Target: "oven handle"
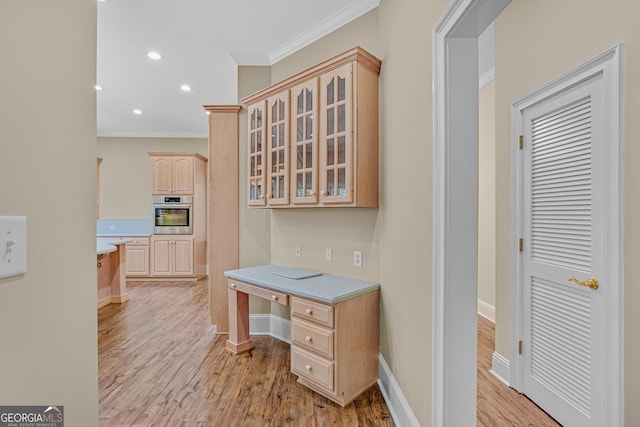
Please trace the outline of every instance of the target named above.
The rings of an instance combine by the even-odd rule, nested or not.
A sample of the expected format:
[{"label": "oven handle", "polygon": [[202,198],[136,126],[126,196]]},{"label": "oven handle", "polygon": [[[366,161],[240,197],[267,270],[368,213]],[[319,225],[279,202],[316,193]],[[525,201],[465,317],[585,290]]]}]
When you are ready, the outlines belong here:
[{"label": "oven handle", "polygon": [[153,207],[156,208],[191,208],[192,206],[192,204],[154,204]]}]

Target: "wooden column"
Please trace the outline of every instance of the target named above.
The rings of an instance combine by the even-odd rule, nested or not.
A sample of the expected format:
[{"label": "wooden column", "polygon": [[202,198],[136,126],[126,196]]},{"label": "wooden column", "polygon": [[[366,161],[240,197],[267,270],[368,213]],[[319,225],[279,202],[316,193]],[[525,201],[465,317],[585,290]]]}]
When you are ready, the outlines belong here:
[{"label": "wooden column", "polygon": [[229,334],[229,315],[227,281],[223,271],[239,268],[239,142],[238,119],[241,106],[233,105],[205,105],[205,110],[209,112],[209,139],[208,143],[209,157],[208,167],[209,181],[208,237],[209,259],[209,307],[211,324],[217,325],[217,334]]}]

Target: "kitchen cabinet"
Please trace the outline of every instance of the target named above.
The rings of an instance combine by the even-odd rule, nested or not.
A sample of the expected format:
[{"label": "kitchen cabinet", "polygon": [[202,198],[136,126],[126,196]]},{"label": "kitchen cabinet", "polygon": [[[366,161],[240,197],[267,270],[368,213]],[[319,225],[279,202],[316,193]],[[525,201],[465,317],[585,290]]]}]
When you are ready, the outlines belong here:
[{"label": "kitchen cabinet", "polygon": [[267,175],[268,179],[267,196],[267,206],[276,206],[287,205],[289,202],[289,91],[285,91],[272,96],[267,99],[268,110],[267,119],[268,141],[266,153],[267,153]]},{"label": "kitchen cabinet", "polygon": [[194,163],[197,156],[157,155],[150,153],[151,157],[152,187],[152,195],[193,195],[194,191]]},{"label": "kitchen cabinet", "polygon": [[[249,207],[378,207],[378,166],[379,158],[378,105],[380,60],[359,47],[355,47],[243,99],[249,110]],[[271,203],[256,199],[257,171],[251,167],[259,162],[251,159],[257,155],[252,150],[258,134],[270,136],[272,144],[274,135],[287,141],[290,152],[288,162],[274,163],[273,152],[266,152],[270,165],[267,174],[260,176],[261,184],[268,180],[270,194],[274,194],[273,188],[280,190],[278,179],[288,174],[290,189],[287,199],[278,191],[278,203]],[[290,125],[285,127],[289,135],[275,134],[273,126],[253,127],[258,124],[252,112],[262,111],[270,113],[272,118],[276,103],[285,98],[286,91],[290,100]],[[287,192],[286,185],[281,188]]]},{"label": "kitchen cabinet", "polygon": [[313,79],[300,84],[291,89],[291,145],[291,201],[293,205],[312,204],[317,204],[318,200],[318,107],[317,103],[318,87],[317,79]]},{"label": "kitchen cabinet", "polygon": [[264,158],[266,133],[264,124],[265,122],[265,113],[266,100],[251,105],[248,109],[249,124],[248,147],[248,206],[265,206],[266,200],[264,193],[266,168]]},{"label": "kitchen cabinet", "polygon": [[150,237],[130,237],[133,241],[125,245],[126,272],[126,276],[150,276]]},{"label": "kitchen cabinet", "polygon": [[151,237],[151,263],[150,261],[151,276],[192,276],[194,273],[194,237],[191,235],[167,235],[165,236],[155,235]]}]

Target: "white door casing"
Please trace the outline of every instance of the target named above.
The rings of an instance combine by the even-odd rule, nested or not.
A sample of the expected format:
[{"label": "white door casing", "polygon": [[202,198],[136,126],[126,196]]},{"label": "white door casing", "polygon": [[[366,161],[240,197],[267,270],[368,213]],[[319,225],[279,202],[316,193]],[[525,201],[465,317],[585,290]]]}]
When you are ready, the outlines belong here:
[{"label": "white door casing", "polygon": [[[623,366],[622,183],[622,170],[620,64],[621,46],[616,46],[566,75],[555,80],[515,103],[512,108],[511,235],[511,386],[527,395],[565,426],[623,425]],[[586,289],[567,280],[573,277],[583,281],[594,276],[601,284],[597,290]],[[524,149],[518,149],[520,135],[524,135]],[[518,236],[524,239],[521,253]]]}]

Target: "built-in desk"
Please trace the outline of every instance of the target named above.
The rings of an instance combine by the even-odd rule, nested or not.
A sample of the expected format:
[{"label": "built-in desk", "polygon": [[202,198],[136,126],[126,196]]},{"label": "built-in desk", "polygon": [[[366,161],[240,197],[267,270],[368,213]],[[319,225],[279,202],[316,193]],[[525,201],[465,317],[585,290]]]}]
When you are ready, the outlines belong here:
[{"label": "built-in desk", "polygon": [[224,272],[228,282],[229,312],[229,337],[225,347],[231,352],[236,354],[251,350],[253,346],[249,332],[249,294],[291,307],[291,371],[299,377],[297,381],[344,407],[378,380],[379,331],[379,284],[371,282],[274,265],[263,265]]}]

